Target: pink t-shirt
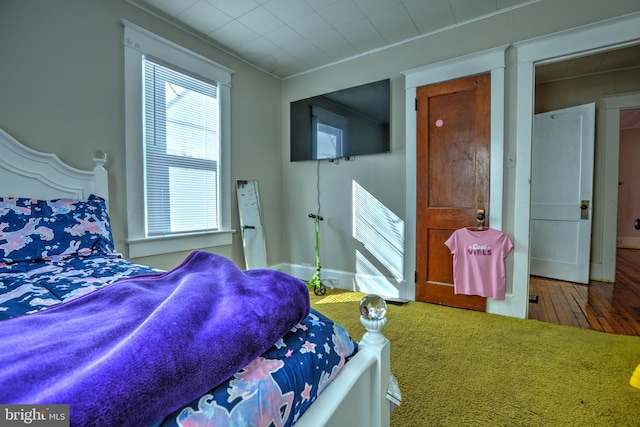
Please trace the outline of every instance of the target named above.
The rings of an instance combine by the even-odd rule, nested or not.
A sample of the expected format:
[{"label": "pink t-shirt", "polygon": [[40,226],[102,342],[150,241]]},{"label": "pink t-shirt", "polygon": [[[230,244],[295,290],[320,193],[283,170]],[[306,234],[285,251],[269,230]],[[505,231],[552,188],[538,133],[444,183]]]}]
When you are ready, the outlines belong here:
[{"label": "pink t-shirt", "polygon": [[506,277],[504,260],[513,247],[512,243],[508,235],[498,230],[490,228],[479,231],[474,231],[467,228],[463,228],[455,231],[445,243],[453,255],[454,292],[458,294],[475,295],[501,300],[505,300],[505,285]]}]

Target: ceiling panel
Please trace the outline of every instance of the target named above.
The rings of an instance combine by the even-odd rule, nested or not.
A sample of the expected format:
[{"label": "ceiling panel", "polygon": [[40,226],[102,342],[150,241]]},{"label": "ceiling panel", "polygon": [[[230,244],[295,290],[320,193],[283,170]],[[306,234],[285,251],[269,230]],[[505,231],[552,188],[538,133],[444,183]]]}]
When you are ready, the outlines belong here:
[{"label": "ceiling panel", "polygon": [[548,64],[542,65],[536,67],[536,84],[544,83],[578,77],[620,70],[631,69],[640,67],[640,45],[634,45],[628,47],[592,54]]},{"label": "ceiling panel", "polygon": [[277,77],[284,78],[422,36],[441,29],[478,19],[538,1],[534,0],[126,0],[132,4],[205,39],[224,50]]},{"label": "ceiling panel", "polygon": [[[626,47],[583,56],[548,64],[536,66],[535,72],[536,84],[543,84],[586,76],[608,73],[618,71],[636,69],[640,68],[640,45],[634,45]],[[640,109],[630,109],[621,111],[621,129],[636,129],[640,128]]]},{"label": "ceiling panel", "polygon": [[[533,0],[127,0],[128,2],[201,37],[228,52],[279,78],[284,78],[420,37],[438,30],[496,14],[537,1]],[[640,45],[624,48],[536,67],[536,82],[540,83],[640,66]]]}]

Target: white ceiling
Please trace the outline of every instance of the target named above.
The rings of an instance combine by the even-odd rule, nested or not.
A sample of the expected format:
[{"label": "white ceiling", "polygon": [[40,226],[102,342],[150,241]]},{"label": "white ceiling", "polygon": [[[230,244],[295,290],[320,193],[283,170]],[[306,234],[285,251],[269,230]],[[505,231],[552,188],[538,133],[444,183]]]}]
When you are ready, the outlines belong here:
[{"label": "white ceiling", "polygon": [[633,45],[623,48],[615,49],[593,54],[589,54],[568,60],[564,60],[546,65],[541,65],[536,67],[536,84],[560,80],[609,72],[616,70],[626,70],[640,67],[640,45]]},{"label": "white ceiling", "polygon": [[539,0],[127,0],[128,2],[199,36],[230,53],[280,78],[284,78],[420,37],[450,27],[506,11]]},{"label": "white ceiling", "polygon": [[[285,78],[421,37],[441,30],[523,6],[539,0],[127,0],[128,2],[197,36],[239,58],[279,78]],[[536,67],[536,82],[541,83],[603,72],[640,67],[640,45]],[[640,128],[640,109],[623,112],[621,119],[625,128]]]},{"label": "white ceiling", "polygon": [[[583,56],[550,64],[537,66],[535,72],[536,80],[536,84],[547,83],[573,78],[600,74],[615,71],[628,70],[640,68],[640,45],[634,45],[626,47]],[[640,129],[640,109],[621,110],[621,129]]]}]

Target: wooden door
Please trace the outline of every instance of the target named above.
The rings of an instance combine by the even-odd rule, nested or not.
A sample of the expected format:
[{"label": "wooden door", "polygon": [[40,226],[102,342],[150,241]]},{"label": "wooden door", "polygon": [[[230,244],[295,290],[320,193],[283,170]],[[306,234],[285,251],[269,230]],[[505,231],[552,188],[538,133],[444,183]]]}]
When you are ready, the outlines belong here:
[{"label": "wooden door", "polygon": [[486,297],[454,294],[452,256],[444,243],[456,229],[476,224],[477,209],[485,209],[485,225],[489,226],[490,130],[490,74],[483,74],[417,88],[417,193],[416,296],[417,300],[482,311],[486,311]]}]

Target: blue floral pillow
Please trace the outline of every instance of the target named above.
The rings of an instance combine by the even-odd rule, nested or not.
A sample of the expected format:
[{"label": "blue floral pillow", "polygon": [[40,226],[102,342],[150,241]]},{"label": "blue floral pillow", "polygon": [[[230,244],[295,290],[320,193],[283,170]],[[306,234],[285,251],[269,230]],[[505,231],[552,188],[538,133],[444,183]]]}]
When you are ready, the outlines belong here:
[{"label": "blue floral pillow", "polygon": [[3,263],[38,260],[56,260],[79,256],[100,255],[116,255],[105,200],[92,194],[87,200],[59,199],[46,201],[21,198],[0,198],[0,254]]},{"label": "blue floral pillow", "polygon": [[3,263],[25,260],[31,260],[37,258],[37,250],[33,240],[46,239],[50,234],[47,230],[40,227],[41,216],[40,213],[40,201],[26,198],[0,198],[0,254]]}]

